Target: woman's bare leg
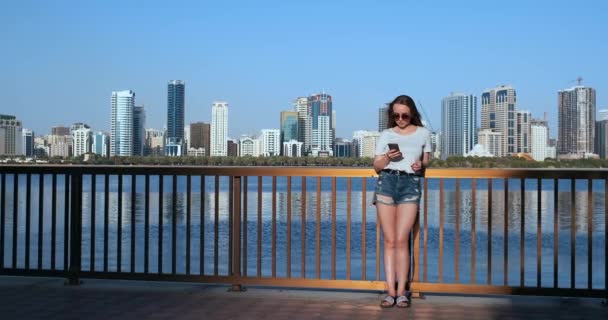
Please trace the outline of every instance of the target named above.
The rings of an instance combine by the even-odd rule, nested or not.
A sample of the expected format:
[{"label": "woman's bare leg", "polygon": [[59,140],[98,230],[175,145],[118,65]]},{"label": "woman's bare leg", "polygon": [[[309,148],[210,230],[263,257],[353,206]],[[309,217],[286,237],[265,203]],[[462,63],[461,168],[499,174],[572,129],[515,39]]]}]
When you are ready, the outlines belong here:
[{"label": "woman's bare leg", "polygon": [[396,236],[395,240],[396,262],[396,273],[398,281],[397,295],[401,296],[405,294],[405,287],[408,280],[408,275],[410,264],[409,239],[411,230],[416,220],[418,205],[414,203],[410,203],[406,204],[401,204],[396,207]]}]

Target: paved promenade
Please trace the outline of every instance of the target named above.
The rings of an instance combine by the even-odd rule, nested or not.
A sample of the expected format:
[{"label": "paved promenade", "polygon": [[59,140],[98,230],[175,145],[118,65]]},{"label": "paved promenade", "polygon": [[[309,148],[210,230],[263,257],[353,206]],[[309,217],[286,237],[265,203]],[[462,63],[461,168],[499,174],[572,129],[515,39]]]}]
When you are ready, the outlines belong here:
[{"label": "paved promenade", "polygon": [[378,307],[382,295],[376,292],[321,291],[268,288],[250,288],[244,293],[227,292],[227,287],[185,283],[168,283],[104,280],[85,280],[81,286],[63,286],[63,279],[6,277],[0,277],[0,319],[148,319],[378,319],[577,319],[608,319],[608,307],[602,307],[600,299],[505,296],[466,296],[426,295],[425,299],[414,299],[411,309],[394,308],[384,310]]}]

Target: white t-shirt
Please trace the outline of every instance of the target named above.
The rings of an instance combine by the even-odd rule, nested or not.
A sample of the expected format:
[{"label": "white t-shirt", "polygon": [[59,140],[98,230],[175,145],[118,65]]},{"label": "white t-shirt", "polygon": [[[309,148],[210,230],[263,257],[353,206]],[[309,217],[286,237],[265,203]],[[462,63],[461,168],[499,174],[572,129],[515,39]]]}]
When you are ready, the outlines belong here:
[{"label": "white t-shirt", "polygon": [[415,173],[410,166],[416,161],[422,159],[423,152],[432,152],[431,139],[431,132],[427,129],[423,127],[417,127],[415,131],[407,135],[398,134],[391,128],[382,131],[376,145],[376,155],[381,155],[386,154],[389,150],[388,143],[397,143],[404,159],[397,161],[391,161],[384,169],[390,169],[404,171],[411,173]]}]

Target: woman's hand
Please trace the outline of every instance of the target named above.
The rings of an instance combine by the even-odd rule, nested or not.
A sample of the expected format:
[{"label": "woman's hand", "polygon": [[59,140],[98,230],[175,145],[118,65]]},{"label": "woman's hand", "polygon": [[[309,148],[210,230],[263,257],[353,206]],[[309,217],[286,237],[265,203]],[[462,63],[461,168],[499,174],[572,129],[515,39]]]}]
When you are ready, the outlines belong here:
[{"label": "woman's hand", "polygon": [[415,161],[411,166],[412,170],[415,172],[416,172],[422,169],[422,167],[423,169],[422,162],[418,160],[419,161]]},{"label": "woman's hand", "polygon": [[401,159],[402,155],[402,154],[399,150],[393,149],[391,149],[386,155],[389,161],[393,161]]}]

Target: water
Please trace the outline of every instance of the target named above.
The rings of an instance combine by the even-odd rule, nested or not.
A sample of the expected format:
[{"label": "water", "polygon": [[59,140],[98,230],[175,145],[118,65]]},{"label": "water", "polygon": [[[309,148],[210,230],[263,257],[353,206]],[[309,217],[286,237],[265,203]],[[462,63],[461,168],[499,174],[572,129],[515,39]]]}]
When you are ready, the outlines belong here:
[{"label": "water", "polygon": [[[352,178],[351,198],[348,202],[347,178],[337,178],[336,183],[336,279],[346,279],[347,263],[351,264],[351,279],[363,279],[362,261],[366,262],[365,279],[376,279],[376,209],[370,205],[375,179],[368,178],[366,189],[362,191],[362,178]],[[258,200],[258,178],[248,178],[247,219],[242,229],[247,231],[247,275],[256,275],[258,256],[261,260],[261,274],[265,277],[272,276],[272,251],[276,245],[276,276],[287,276],[287,177],[277,177],[276,203],[273,205],[272,178],[262,178],[262,194]],[[605,288],[605,193],[603,180],[593,181],[592,216],[588,216],[587,180],[579,180],[575,186],[575,288],[587,288],[588,240],[592,240],[592,288]],[[524,281],[525,286],[536,286],[538,197],[536,179],[526,180],[522,202],[520,179],[509,180],[509,196],[507,212],[508,236],[508,285],[518,286],[520,282],[520,205],[525,202]],[[190,273],[199,274],[201,270],[200,247],[204,248],[203,274],[214,274],[215,205],[215,182],[213,177],[206,177],[202,194],[200,177],[192,177]],[[164,177],[162,215],[159,211],[158,177],[150,177],[150,195],[149,272],[158,272],[158,256],[159,216],[162,221],[162,273],[170,273],[172,261],[172,177]],[[93,222],[91,212],[92,196],[91,175],[83,179],[83,217],[82,270],[91,270],[91,230],[95,230],[95,271],[103,271],[104,229],[104,183],[102,175],[96,178],[95,199],[96,216]],[[558,187],[558,287],[570,287],[570,267],[571,197],[569,180],[560,181]],[[488,202],[487,179],[476,181],[475,210],[475,283],[486,284],[488,269]],[[543,180],[541,184],[541,286],[553,287],[553,242],[554,218],[553,180]],[[492,187],[492,285],[503,285],[505,201],[503,179],[494,179]],[[471,179],[462,179],[460,184],[459,241],[459,283],[471,282],[472,204]],[[443,282],[455,283],[455,256],[456,196],[454,179],[446,179],[443,196],[444,232]],[[320,198],[320,278],[329,279],[332,274],[332,178],[322,178]],[[430,179],[428,198],[427,278],[430,283],[439,281],[439,211],[440,196],[438,179]],[[305,237],[305,269],[307,279],[316,277],[317,207],[316,178],[306,178]],[[301,277],[302,233],[302,178],[293,178],[291,188],[291,277]],[[218,275],[228,274],[229,250],[229,208],[228,177],[220,177],[218,192]],[[144,272],[144,243],[145,201],[144,176],[138,176],[136,182],[135,215],[135,272]],[[177,262],[177,274],[186,273],[186,201],[186,176],[177,179]],[[123,178],[121,267],[124,272],[130,270],[131,222],[131,176]],[[109,243],[108,266],[110,271],[117,271],[118,177],[111,175],[109,201]],[[51,176],[44,176],[43,250],[42,267],[49,270],[51,263]],[[25,250],[26,198],[25,175],[19,177],[18,199],[17,268],[25,267]],[[32,176],[31,207],[30,267],[36,268],[38,264],[38,176]],[[7,175],[4,264],[11,267],[13,235],[13,176]],[[57,213],[56,268],[63,269],[64,199],[64,176],[58,176]],[[351,259],[347,262],[347,205],[351,207]],[[272,243],[272,206],[276,206],[276,244]],[[257,253],[258,223],[261,223],[261,252]],[[424,239],[424,211],[421,207],[421,247]],[[422,246],[418,267],[422,278],[424,251]],[[201,221],[204,229],[202,241],[200,236]],[[363,208],[366,212],[365,225],[362,216]],[[367,255],[362,257],[364,241]],[[366,231],[365,242],[362,237],[363,227]],[[383,279],[383,270],[379,269],[380,279]],[[592,233],[587,232],[590,220]],[[203,212],[201,220],[201,198]]]}]

